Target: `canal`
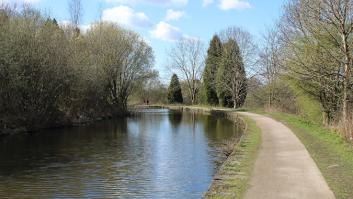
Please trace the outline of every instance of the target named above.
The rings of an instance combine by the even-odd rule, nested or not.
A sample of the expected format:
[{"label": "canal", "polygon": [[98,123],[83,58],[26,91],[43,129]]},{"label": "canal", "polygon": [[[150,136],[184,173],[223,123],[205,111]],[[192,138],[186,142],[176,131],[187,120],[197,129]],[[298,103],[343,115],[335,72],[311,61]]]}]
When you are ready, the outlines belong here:
[{"label": "canal", "polygon": [[223,143],[241,135],[241,131],[235,123],[223,118],[207,115],[183,112],[176,112],[163,109],[150,109],[142,111],[138,116],[115,120],[99,122],[88,126],[62,129],[46,130],[38,133],[9,136],[0,140],[0,198],[72,198],[76,197],[84,198],[200,198],[209,186],[214,175],[225,157],[222,152]]}]

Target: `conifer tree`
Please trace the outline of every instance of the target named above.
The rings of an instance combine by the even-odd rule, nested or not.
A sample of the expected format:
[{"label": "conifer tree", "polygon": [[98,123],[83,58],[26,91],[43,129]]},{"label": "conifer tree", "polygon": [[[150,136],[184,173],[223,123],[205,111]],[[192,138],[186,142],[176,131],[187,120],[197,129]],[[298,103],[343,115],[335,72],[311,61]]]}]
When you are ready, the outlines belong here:
[{"label": "conifer tree", "polygon": [[54,17],[52,21],[53,23],[53,24],[57,26],[58,28],[59,26],[59,25],[56,19]]},{"label": "conifer tree", "polygon": [[216,79],[218,67],[221,60],[222,54],[223,49],[222,44],[218,36],[214,35],[210,43],[209,49],[208,49],[207,53],[206,64],[205,69],[203,75],[203,91],[204,101],[208,104],[213,105],[217,105],[219,104],[219,100],[217,95],[216,84]]},{"label": "conifer tree", "polygon": [[219,69],[217,75],[217,85],[218,95],[223,106],[237,108],[241,107],[244,103],[246,98],[247,93],[246,84],[246,74],[242,56],[241,55],[239,47],[236,41],[231,38],[224,46],[223,54]]},{"label": "conifer tree", "polygon": [[177,103],[183,103],[182,91],[181,88],[178,76],[175,74],[173,74],[170,84],[169,88],[168,89],[168,102],[172,104]]}]

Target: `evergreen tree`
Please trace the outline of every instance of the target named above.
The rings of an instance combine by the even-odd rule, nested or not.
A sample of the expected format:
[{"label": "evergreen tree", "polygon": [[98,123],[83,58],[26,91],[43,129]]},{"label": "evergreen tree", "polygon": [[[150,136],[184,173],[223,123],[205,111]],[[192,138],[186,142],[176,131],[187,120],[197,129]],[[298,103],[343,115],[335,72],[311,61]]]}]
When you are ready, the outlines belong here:
[{"label": "evergreen tree", "polygon": [[207,53],[206,64],[205,69],[203,75],[203,86],[202,84],[203,91],[204,101],[211,105],[217,105],[219,104],[219,100],[217,95],[216,84],[216,79],[218,67],[221,60],[223,49],[222,44],[218,36],[214,35],[210,43],[209,49],[208,49]]},{"label": "evergreen tree", "polygon": [[175,74],[173,74],[170,84],[170,85],[168,89],[168,102],[172,104],[175,103],[183,103],[182,91],[181,88],[178,76]]},{"label": "evergreen tree", "polygon": [[247,93],[246,84],[246,74],[242,56],[241,55],[239,47],[236,41],[231,38],[224,46],[223,54],[219,69],[217,75],[217,89],[219,98],[223,106],[237,108],[243,105],[245,101]]},{"label": "evergreen tree", "polygon": [[58,27],[59,27],[59,25],[56,19],[54,18],[53,17],[52,23]]}]

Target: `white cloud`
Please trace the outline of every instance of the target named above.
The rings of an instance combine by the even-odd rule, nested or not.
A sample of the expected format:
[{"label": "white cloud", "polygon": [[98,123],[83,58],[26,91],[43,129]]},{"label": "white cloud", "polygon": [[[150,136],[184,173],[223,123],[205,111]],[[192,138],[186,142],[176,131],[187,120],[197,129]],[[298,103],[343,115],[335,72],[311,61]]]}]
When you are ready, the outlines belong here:
[{"label": "white cloud", "polygon": [[130,4],[145,4],[162,5],[167,5],[172,6],[170,5],[182,6],[186,5],[188,2],[188,0],[104,0],[109,3],[113,3]]},{"label": "white cloud", "polygon": [[71,24],[71,22],[67,20],[63,20],[58,22],[59,26],[65,27],[66,26],[70,26]]},{"label": "white cloud", "polygon": [[142,12],[136,12],[131,8],[127,6],[119,6],[117,7],[111,8],[104,10],[103,11],[102,16],[102,20],[110,22],[117,23],[124,26],[131,27],[136,27],[147,28],[152,26],[152,24],[148,17]]},{"label": "white cloud", "polygon": [[178,28],[170,24],[163,21],[160,21],[156,26],[150,33],[152,37],[153,38],[163,40],[163,41],[174,42],[182,39],[199,40],[199,38],[190,36],[186,34],[183,34],[181,30]]},{"label": "white cloud", "polygon": [[80,25],[80,30],[84,33],[88,33],[86,32],[92,28],[92,24],[87,24],[89,25]]},{"label": "white cloud", "polygon": [[[92,23],[90,24],[79,25],[79,26],[81,33],[87,33],[87,32],[94,24]],[[60,27],[68,27],[72,26],[72,23],[70,21],[66,20],[61,20],[63,21],[59,21],[58,23]]]},{"label": "white cloud", "polygon": [[184,16],[185,16],[185,12],[183,11],[177,11],[170,9],[168,9],[167,12],[165,19],[167,21],[174,21],[178,20]]},{"label": "white cloud", "polygon": [[203,7],[205,7],[213,3],[215,1],[213,0],[203,0]]},{"label": "white cloud", "polygon": [[244,0],[220,0],[220,2],[219,7],[223,10],[237,9],[239,10],[248,9],[252,7],[250,3],[248,1]]},{"label": "white cloud", "polygon": [[151,34],[153,38],[160,39],[164,41],[176,41],[181,39],[182,37],[183,39],[183,34],[180,29],[169,24],[165,22],[161,21],[156,26],[154,30],[150,31],[150,35]]}]

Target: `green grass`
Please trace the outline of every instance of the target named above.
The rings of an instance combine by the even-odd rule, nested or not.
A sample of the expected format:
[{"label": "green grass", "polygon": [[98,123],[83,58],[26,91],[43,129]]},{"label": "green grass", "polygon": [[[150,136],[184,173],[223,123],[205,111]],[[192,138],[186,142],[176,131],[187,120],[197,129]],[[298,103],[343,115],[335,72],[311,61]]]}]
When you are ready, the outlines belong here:
[{"label": "green grass", "polygon": [[[298,116],[281,113],[265,113],[268,115],[288,126],[297,136],[305,146],[318,166],[337,199],[353,199],[353,149],[352,145],[348,143],[337,134],[316,124],[306,121]],[[264,112],[259,112],[264,115]]]},{"label": "green grass", "polygon": [[242,139],[235,147],[234,151],[222,166],[217,174],[209,191],[205,194],[205,198],[226,199],[242,198],[247,188],[251,173],[257,156],[257,152],[261,141],[261,130],[258,128],[253,120],[244,117],[247,126],[246,130]]},{"label": "green grass", "polygon": [[[277,112],[271,113],[266,112],[261,109],[251,109],[243,108],[236,111],[244,111],[255,112],[263,115],[267,115],[283,123],[291,129],[302,142],[318,166],[332,191],[333,191],[337,199],[353,199],[353,146],[342,138],[336,133],[317,124],[313,123],[318,116],[314,110],[310,114],[299,116]],[[258,147],[261,141],[260,130],[252,120],[245,118],[248,128],[242,141],[236,146],[235,151],[225,163],[220,170],[218,176],[209,191],[204,198],[242,198],[247,188],[248,181],[255,162]],[[197,106],[200,108],[213,108],[206,106]]]}]

